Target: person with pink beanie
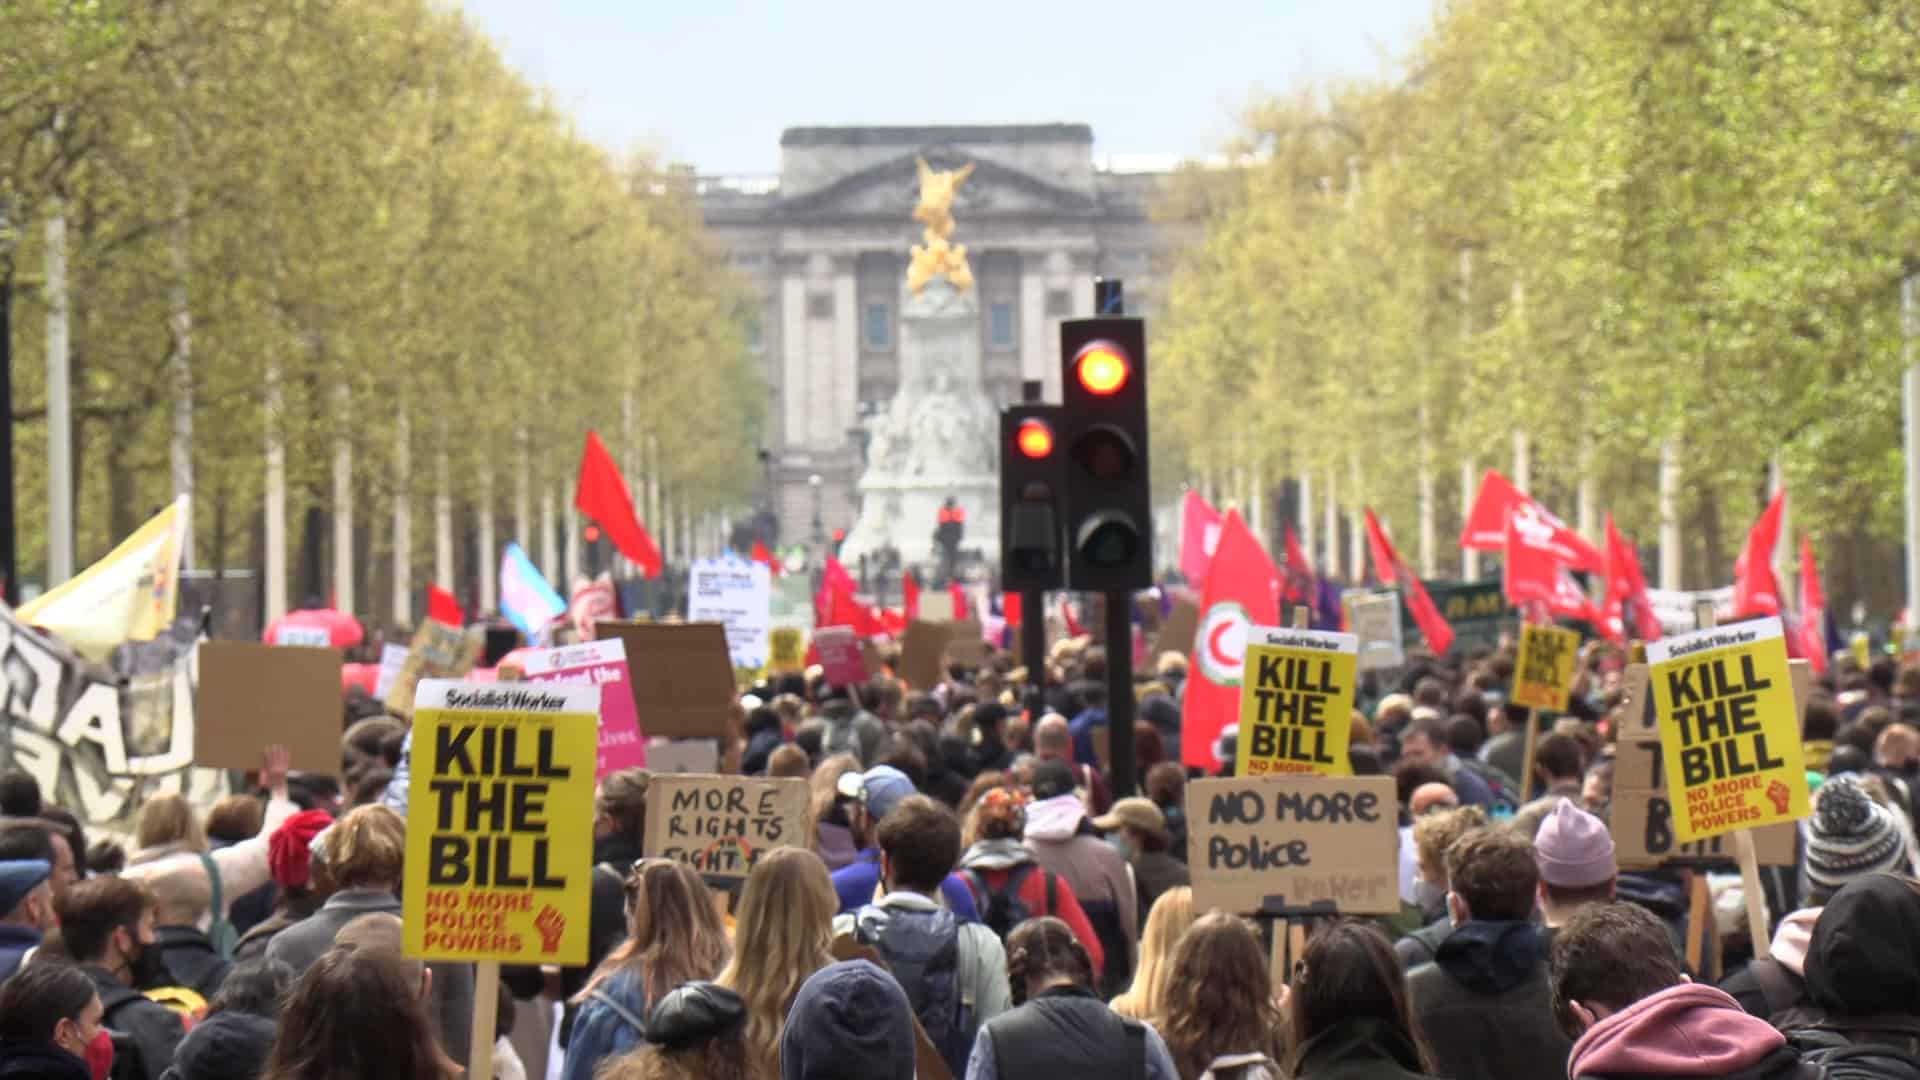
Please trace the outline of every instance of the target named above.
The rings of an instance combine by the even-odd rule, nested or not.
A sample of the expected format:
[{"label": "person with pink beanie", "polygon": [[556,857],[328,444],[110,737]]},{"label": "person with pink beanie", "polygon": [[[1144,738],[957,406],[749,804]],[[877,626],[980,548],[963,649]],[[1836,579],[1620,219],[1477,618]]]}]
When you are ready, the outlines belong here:
[{"label": "person with pink beanie", "polygon": [[1725,1080],[1796,1080],[1813,1074],[1779,1031],[1745,1012],[1731,996],[1714,987],[1693,983],[1685,977],[1664,923],[1644,909],[1627,903],[1611,902],[1582,906],[1555,934],[1550,953],[1552,998],[1556,1020],[1575,1041],[1565,1070],[1569,1080],[1628,1080],[1632,1078],[1679,1077]]}]

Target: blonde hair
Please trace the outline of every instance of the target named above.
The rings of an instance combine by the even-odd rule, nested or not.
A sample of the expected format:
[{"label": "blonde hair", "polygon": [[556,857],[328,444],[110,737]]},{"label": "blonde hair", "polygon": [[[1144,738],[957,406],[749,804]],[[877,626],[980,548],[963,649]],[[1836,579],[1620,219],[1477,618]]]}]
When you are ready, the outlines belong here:
[{"label": "blonde hair", "polygon": [[788,847],[769,852],[753,867],[740,898],[735,921],[736,945],[732,959],[715,981],[739,994],[746,1006],[748,1059],[755,1074],[772,1079],[779,1076],[779,1043],[784,1019],[802,984],[812,973],[831,963],[832,921],[840,904],[825,863],[810,850]]},{"label": "blonde hair", "polygon": [[168,848],[204,853],[210,849],[203,827],[191,803],[182,794],[164,793],[151,798],[142,808],[137,821],[135,839],[137,849],[141,851]]},{"label": "blonde hair", "polygon": [[1479,806],[1467,806],[1432,812],[1415,820],[1412,836],[1416,851],[1416,866],[1433,874],[1427,879],[1445,884],[1445,854],[1453,842],[1468,832],[1487,825],[1489,819]]},{"label": "blonde hair", "polygon": [[849,771],[858,771],[859,761],[851,754],[841,753],[827,757],[813,771],[809,781],[809,803],[805,828],[809,843],[818,846],[817,827],[830,812],[838,795],[837,787],[840,776]]},{"label": "blonde hair", "polygon": [[382,804],[368,804],[352,810],[327,832],[325,864],[332,881],[341,889],[361,887],[397,886],[402,880],[406,846],[404,821],[393,810]]},{"label": "blonde hair", "polygon": [[656,857],[642,860],[626,880],[629,934],[603,961],[572,1001],[576,1004],[586,1001],[591,992],[623,970],[631,970],[641,981],[645,1001],[657,1002],[669,991],[684,982],[710,978],[728,961],[730,951],[725,927],[711,895],[698,873],[686,864]]},{"label": "blonde hair", "polygon": [[1191,887],[1178,885],[1162,893],[1153,904],[1140,939],[1138,966],[1128,989],[1112,1001],[1111,1008],[1121,1016],[1146,1021],[1158,1016],[1164,1008],[1167,981],[1175,948],[1180,938],[1195,920]]}]

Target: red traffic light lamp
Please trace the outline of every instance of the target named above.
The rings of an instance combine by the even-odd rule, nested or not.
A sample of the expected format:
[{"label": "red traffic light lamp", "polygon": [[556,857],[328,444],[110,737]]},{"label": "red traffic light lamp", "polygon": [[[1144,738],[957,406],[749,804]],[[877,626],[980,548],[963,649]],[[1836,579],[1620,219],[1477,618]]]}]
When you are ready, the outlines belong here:
[{"label": "red traffic light lamp", "polygon": [[1045,421],[1035,418],[1030,418],[1021,422],[1016,430],[1015,443],[1018,450],[1027,458],[1037,460],[1046,458],[1052,453],[1054,446],[1054,436],[1051,428]]},{"label": "red traffic light lamp", "polygon": [[1131,374],[1131,365],[1125,351],[1110,341],[1098,340],[1088,343],[1077,352],[1073,364],[1075,375],[1081,387],[1091,394],[1102,397],[1113,395],[1125,387]]}]

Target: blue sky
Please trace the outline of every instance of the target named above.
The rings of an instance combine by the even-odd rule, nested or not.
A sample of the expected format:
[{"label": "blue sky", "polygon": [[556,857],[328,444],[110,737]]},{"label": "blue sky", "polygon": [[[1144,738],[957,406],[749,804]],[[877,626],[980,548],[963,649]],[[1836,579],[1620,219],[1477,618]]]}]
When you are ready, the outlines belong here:
[{"label": "blue sky", "polygon": [[779,132],[792,125],[1083,122],[1093,125],[1096,155],[1206,154],[1232,133],[1239,110],[1257,92],[1280,92],[1313,78],[1381,75],[1428,26],[1435,0],[1201,0],[1191,3],[977,0],[951,5],[853,0],[465,0],[463,6],[529,80],[550,90],[586,136],[613,150],[647,144],[708,174],[777,172]]}]

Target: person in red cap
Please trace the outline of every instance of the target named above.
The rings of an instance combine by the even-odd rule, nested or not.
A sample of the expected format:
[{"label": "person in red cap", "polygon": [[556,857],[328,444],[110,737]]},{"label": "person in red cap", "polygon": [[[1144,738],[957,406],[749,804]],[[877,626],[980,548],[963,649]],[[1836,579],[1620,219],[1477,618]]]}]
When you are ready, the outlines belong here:
[{"label": "person in red cap", "polygon": [[235,948],[235,962],[265,957],[268,943],[275,934],[311,915],[325,900],[332,887],[326,877],[323,860],[314,856],[315,842],[333,822],[333,818],[322,810],[307,810],[294,813],[270,834],[268,842],[268,871],[279,892],[273,913],[247,932]]}]

